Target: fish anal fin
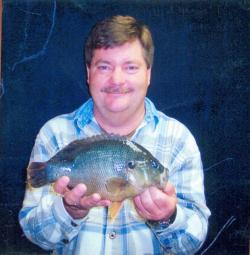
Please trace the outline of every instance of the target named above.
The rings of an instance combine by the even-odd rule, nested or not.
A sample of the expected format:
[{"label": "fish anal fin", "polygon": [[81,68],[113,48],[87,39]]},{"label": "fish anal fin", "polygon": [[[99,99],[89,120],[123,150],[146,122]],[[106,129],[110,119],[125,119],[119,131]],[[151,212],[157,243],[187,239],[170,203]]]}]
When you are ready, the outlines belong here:
[{"label": "fish anal fin", "polygon": [[120,211],[123,205],[123,204],[122,200],[121,202],[112,202],[112,203],[108,208],[108,215],[111,220],[112,223],[116,218]]}]

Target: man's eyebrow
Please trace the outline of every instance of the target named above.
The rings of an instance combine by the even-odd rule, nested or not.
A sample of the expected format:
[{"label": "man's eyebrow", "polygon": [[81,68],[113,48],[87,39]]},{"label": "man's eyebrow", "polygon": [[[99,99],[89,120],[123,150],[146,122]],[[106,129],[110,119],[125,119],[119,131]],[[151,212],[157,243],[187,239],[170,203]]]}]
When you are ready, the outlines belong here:
[{"label": "man's eyebrow", "polygon": [[129,60],[124,62],[126,63],[124,64],[139,64],[139,61],[135,60]]},{"label": "man's eyebrow", "polygon": [[97,60],[94,64],[94,65],[103,64],[110,64],[110,62],[106,60],[98,59],[100,60]]},{"label": "man's eyebrow", "polygon": [[[100,64],[103,64],[112,65],[112,63],[110,61],[102,59],[99,59],[95,61],[94,64],[96,66]],[[139,65],[141,64],[140,61],[136,60],[126,60],[125,62],[124,60],[123,66],[124,64],[127,65],[132,64]]]}]

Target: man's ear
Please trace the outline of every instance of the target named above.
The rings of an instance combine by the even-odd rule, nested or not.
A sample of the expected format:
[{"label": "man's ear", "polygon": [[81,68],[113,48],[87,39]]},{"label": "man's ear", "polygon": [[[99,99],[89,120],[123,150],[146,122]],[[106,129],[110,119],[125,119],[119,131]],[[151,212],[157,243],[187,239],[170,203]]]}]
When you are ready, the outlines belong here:
[{"label": "man's ear", "polygon": [[89,71],[90,73],[88,65],[86,65],[86,69],[87,79],[86,78],[88,85],[89,83]]},{"label": "man's ear", "polygon": [[147,77],[148,83],[147,81],[149,87],[151,80],[151,68],[148,68],[147,71]]}]

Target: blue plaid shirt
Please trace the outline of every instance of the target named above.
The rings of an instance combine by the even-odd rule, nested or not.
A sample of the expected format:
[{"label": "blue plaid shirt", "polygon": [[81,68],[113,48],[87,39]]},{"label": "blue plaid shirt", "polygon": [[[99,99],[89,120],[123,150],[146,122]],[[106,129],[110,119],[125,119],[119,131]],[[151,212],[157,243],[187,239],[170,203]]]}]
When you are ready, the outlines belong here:
[{"label": "blue plaid shirt", "polygon": [[[22,209],[19,214],[20,223],[27,238],[46,250],[54,250],[54,254],[98,255],[105,254],[109,255],[122,254],[140,255],[145,254],[192,254],[200,248],[205,239],[207,233],[208,219],[210,212],[206,205],[204,194],[203,173],[199,150],[193,137],[187,128],[175,119],[168,117],[161,112],[156,110],[152,102],[147,97],[145,101],[146,113],[143,121],[131,138],[146,148],[170,171],[169,181],[175,185],[178,199],[176,220],[167,227],[159,227],[150,226],[137,214],[132,201],[128,199],[124,201],[124,205],[115,221],[111,223],[107,216],[108,208],[104,207],[94,207],[84,219],[75,220],[65,211],[61,197],[52,192],[50,184],[33,190],[27,187]],[[36,139],[30,161],[46,161],[72,141],[78,139],[95,135],[102,132],[93,115],[93,101],[90,99],[73,113],[58,116],[48,121],[41,129]]]}]

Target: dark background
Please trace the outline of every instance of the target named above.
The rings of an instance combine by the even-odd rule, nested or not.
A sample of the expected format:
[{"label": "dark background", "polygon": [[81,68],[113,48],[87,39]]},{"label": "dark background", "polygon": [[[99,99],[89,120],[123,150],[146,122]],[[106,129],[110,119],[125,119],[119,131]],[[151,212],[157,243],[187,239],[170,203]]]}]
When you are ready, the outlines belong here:
[{"label": "dark background", "polygon": [[0,87],[0,175],[1,179],[0,194],[0,254],[46,254],[28,241],[21,232],[17,217],[24,195],[26,168],[35,137],[42,125],[49,119],[59,114],[73,111],[88,98],[86,86],[83,56],[83,42],[91,26],[98,20],[114,14],[126,14],[131,15],[145,22],[152,30],[156,49],[151,86],[148,95],[160,110],[184,123],[196,137],[202,156],[204,166],[207,203],[212,213],[209,223],[209,231],[207,240],[199,254],[248,254],[250,234],[250,187],[248,133],[249,71],[249,18],[250,6],[249,1],[141,1],[87,1],[81,0],[55,1],[5,0],[3,11],[3,82]]}]

